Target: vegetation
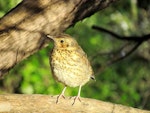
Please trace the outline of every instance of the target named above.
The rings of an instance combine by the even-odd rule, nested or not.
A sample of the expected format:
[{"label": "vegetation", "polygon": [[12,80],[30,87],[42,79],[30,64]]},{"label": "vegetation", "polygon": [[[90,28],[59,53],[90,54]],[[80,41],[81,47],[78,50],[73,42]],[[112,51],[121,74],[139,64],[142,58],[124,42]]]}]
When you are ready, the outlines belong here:
[{"label": "vegetation", "polygon": [[[150,20],[149,22],[150,14],[149,12],[150,8],[150,1],[146,0],[142,2],[137,0],[125,0],[127,1],[120,0],[120,1],[88,18],[87,18],[68,29],[66,32],[67,33],[75,37],[79,43],[86,52],[92,64],[94,71],[95,71],[96,81],[91,81],[83,87],[81,92],[81,96],[89,98],[93,98],[97,99],[121,104],[150,110],[150,74],[150,53],[147,51],[150,51],[150,45],[148,41],[145,42],[141,45],[131,54],[124,59],[119,61],[117,60],[112,63],[108,63],[112,58],[117,57],[112,53],[117,53],[122,52],[118,50],[126,44],[127,44],[127,41],[119,40],[104,32],[100,32],[93,29],[92,28],[93,25],[99,26],[109,30],[118,34],[122,36],[141,36],[150,33]],[[52,76],[49,64],[49,55],[53,45],[51,42],[48,47],[31,56],[19,64],[12,70],[11,70],[7,76],[0,80],[0,94],[11,93],[40,94],[46,94],[55,95],[60,93],[63,88],[63,85],[55,81]],[[18,3],[21,1],[19,0],[0,0],[0,15],[1,17]],[[70,96],[77,95],[78,88],[68,88],[65,95]],[[127,47],[127,48],[135,44],[131,42]]]}]

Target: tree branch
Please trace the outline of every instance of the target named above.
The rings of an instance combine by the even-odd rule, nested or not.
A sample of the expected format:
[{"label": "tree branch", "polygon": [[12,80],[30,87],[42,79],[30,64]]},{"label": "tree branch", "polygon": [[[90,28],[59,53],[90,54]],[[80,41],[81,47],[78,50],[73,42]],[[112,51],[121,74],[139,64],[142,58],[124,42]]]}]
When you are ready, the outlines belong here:
[{"label": "tree branch", "polygon": [[112,57],[108,59],[110,59],[110,60],[106,62],[106,64],[100,67],[98,71],[98,73],[103,70],[110,65],[111,65],[127,57],[133,53],[141,44],[150,39],[150,34],[148,34],[141,36],[121,36],[111,31],[101,27],[97,26],[93,25],[95,26],[92,26],[92,29],[97,30],[101,32],[104,32],[109,34],[113,36],[113,38],[123,41],[127,41],[128,43],[124,45],[124,46],[120,48],[116,51],[115,52],[113,51],[112,53],[112,51],[108,53],[99,53],[93,56],[92,59],[95,57],[97,57],[99,55],[108,55]]},{"label": "tree branch", "polygon": [[103,32],[105,32],[111,35],[115,38],[121,40],[131,41],[136,42],[140,42],[138,43],[146,41],[150,39],[150,34],[148,34],[141,36],[120,36],[117,34],[111,31],[98,26],[92,26],[93,29]]},{"label": "tree branch", "polygon": [[81,102],[79,101],[77,101],[72,107],[73,98],[70,98],[68,97],[64,99],[62,97],[57,105],[56,102],[56,96],[41,95],[35,94],[37,95],[27,95],[23,94],[17,95],[18,94],[14,94],[12,95],[0,95],[0,112],[14,113],[36,113],[82,113],[80,112],[85,113],[150,113],[150,111],[142,110],[130,107],[124,106],[117,104],[95,100],[96,99],[81,98]]},{"label": "tree branch", "polygon": [[139,42],[134,45],[131,45],[134,47],[130,48],[132,47],[128,47],[128,50],[126,46],[126,48],[123,48],[118,52],[114,54],[112,54],[113,58],[106,63],[107,67],[108,65],[112,65],[112,64],[124,59],[134,52],[141,44],[143,42]]},{"label": "tree branch", "polygon": [[106,7],[113,2],[118,0],[63,0],[35,0],[24,0],[19,4],[2,18],[0,20],[0,73],[0,77],[4,75],[4,73],[6,73],[18,63],[32,54],[36,52],[40,49],[47,46],[49,42],[49,41],[45,36],[48,34],[53,35],[57,35],[62,32],[63,32],[70,26],[74,24],[78,21],[83,19]]}]

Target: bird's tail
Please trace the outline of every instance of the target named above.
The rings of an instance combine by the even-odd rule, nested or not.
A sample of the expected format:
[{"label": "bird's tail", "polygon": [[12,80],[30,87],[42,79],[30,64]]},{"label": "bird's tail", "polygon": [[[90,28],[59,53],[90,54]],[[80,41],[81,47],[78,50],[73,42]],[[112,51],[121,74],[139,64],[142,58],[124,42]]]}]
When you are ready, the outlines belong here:
[{"label": "bird's tail", "polygon": [[93,74],[90,78],[95,81],[96,81],[95,76]]}]

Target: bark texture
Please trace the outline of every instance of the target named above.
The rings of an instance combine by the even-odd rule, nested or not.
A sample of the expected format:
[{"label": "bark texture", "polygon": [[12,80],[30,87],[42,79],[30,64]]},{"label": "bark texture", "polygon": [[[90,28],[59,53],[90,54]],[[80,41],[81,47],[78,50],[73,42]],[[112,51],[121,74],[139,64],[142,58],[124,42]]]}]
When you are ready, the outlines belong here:
[{"label": "bark texture", "polygon": [[60,33],[65,31],[68,27],[74,24],[78,21],[83,19],[104,8],[108,6],[108,5],[117,0],[35,0],[24,0],[3,17],[0,20],[0,78],[18,63],[32,54],[36,52],[40,49],[47,46],[50,41],[46,37],[47,34],[54,35],[56,35]]},{"label": "bark texture", "polygon": [[81,98],[81,102],[79,101],[77,101],[72,107],[73,98],[66,97],[68,98],[64,99],[62,97],[57,105],[56,103],[56,98],[57,96],[40,95],[19,95],[15,94],[17,95],[0,95],[0,112],[7,113],[150,113],[150,111],[142,110],[134,108],[111,103],[99,101],[94,99]]}]

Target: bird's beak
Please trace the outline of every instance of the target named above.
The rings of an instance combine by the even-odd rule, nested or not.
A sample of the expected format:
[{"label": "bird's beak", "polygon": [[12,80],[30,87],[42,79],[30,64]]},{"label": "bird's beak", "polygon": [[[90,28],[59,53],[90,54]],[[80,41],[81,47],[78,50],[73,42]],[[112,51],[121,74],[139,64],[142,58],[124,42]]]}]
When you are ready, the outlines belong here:
[{"label": "bird's beak", "polygon": [[49,38],[53,40],[54,40],[54,37],[50,35],[47,35],[47,38]]}]

